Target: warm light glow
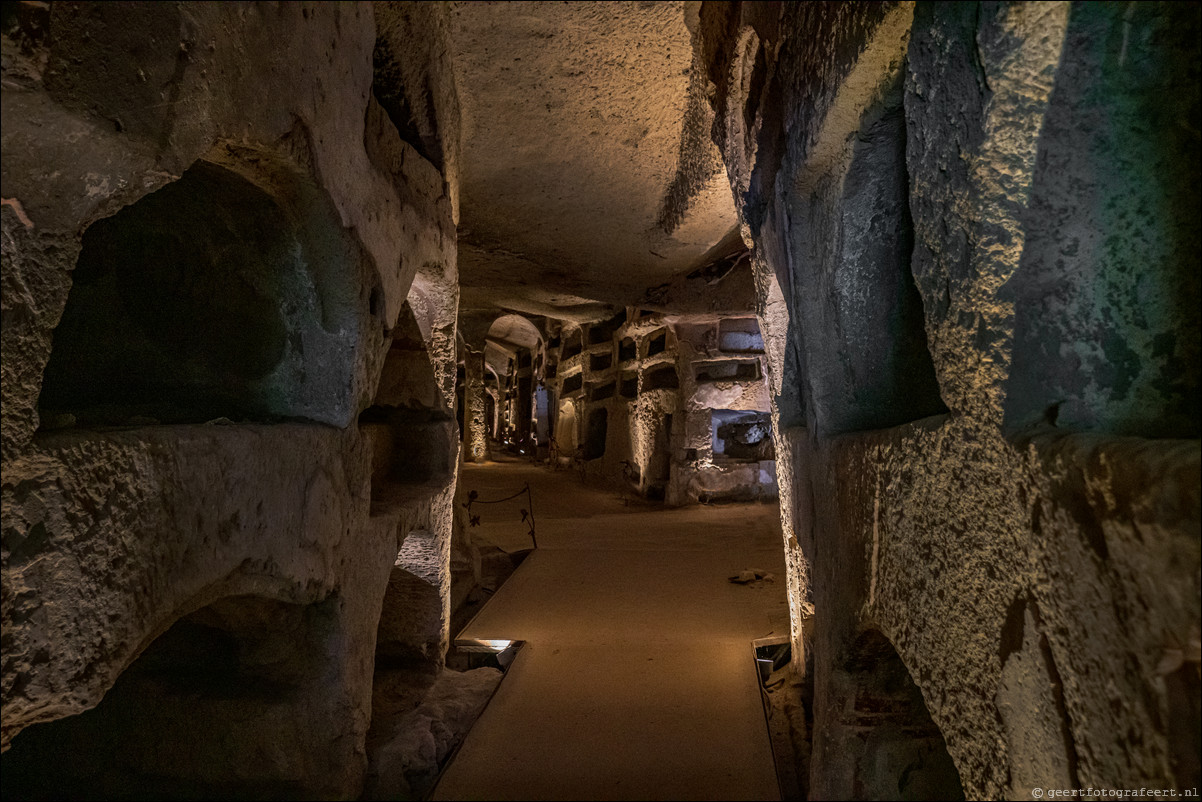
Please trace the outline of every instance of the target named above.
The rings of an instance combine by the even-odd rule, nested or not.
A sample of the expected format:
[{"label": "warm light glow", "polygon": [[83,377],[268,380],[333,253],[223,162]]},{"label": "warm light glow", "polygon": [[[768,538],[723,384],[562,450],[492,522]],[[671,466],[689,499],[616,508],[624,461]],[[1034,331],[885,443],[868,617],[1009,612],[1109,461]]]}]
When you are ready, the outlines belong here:
[{"label": "warm light glow", "polygon": [[456,648],[463,652],[484,653],[490,653],[499,654],[512,646],[515,641],[503,639],[481,639],[471,638],[456,640],[455,644]]}]

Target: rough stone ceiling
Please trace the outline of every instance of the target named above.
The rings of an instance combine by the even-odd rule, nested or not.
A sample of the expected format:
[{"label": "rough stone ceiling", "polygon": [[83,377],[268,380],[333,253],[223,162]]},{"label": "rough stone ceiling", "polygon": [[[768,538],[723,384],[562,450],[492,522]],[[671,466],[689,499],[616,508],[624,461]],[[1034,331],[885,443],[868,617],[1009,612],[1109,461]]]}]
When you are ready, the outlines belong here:
[{"label": "rough stone ceiling", "polygon": [[[452,7],[456,78],[463,114],[459,264],[464,308],[508,308],[531,313],[583,318],[602,316],[601,304],[633,303],[649,288],[702,264],[737,221],[718,151],[709,140],[703,81],[693,81],[692,33],[699,4],[678,2],[463,2]],[[669,236],[658,223],[673,184],[680,184],[678,164],[692,165],[698,176],[684,216]],[[681,158],[682,130],[700,131],[693,147]]]}]

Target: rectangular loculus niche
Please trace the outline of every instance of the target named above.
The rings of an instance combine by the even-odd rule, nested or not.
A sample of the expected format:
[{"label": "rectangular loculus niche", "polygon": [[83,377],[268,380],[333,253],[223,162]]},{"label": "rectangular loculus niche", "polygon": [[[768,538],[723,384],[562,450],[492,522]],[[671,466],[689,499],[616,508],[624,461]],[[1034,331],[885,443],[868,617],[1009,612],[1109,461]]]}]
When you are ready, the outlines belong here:
[{"label": "rectangular loculus niche", "polygon": [[648,372],[644,375],[643,390],[646,391],[664,389],[675,389],[679,387],[679,380],[675,365],[666,365]]},{"label": "rectangular loculus niche", "polygon": [[637,345],[635,340],[629,337],[625,337],[620,341],[619,348],[619,353],[618,358],[620,362],[628,362],[637,359]]},{"label": "rectangular loculus niche", "polygon": [[590,398],[591,401],[599,401],[606,400],[614,396],[616,389],[616,383],[611,381],[592,390]]},{"label": "rectangular loculus niche", "polygon": [[581,390],[583,386],[583,374],[577,373],[564,379],[562,385],[562,394],[567,395]]},{"label": "rectangular loculus niche", "polygon": [[764,344],[758,322],[755,318],[734,318],[721,320],[718,325],[718,335],[719,349],[724,352],[737,353],[759,354],[764,352]]},{"label": "rectangular loculus niche", "polygon": [[667,329],[661,329],[647,336],[647,356],[652,356],[665,352],[667,347]]},{"label": "rectangular loculus niche", "polygon": [[702,362],[694,364],[694,376],[697,383],[756,381],[762,378],[759,360],[725,360],[723,361]]},{"label": "rectangular loculus niche", "polygon": [[773,460],[775,455],[771,432],[771,418],[768,412],[728,410],[711,410],[712,449],[715,460],[754,461]]},{"label": "rectangular loculus niche", "polygon": [[576,329],[564,335],[561,360],[566,360],[576,356],[583,350],[582,341],[582,335],[580,329]]},{"label": "rectangular loculus niche", "polygon": [[[806,380],[814,425],[823,435],[886,428],[945,412],[927,339],[924,302],[915,282],[911,264],[915,238],[910,212],[910,191],[906,160],[906,121],[900,84],[890,89],[862,118],[864,126],[853,139],[851,157],[838,204],[820,213],[834,236],[812,243],[797,225],[790,235],[798,252],[810,254],[798,260],[792,280],[798,285],[829,288],[802,298],[796,313],[806,352]],[[797,220],[819,212],[798,192],[789,213]]]},{"label": "rectangular loculus niche", "polygon": [[619,328],[626,323],[626,312],[623,310],[610,319],[606,321],[589,326],[588,331],[588,342],[589,346],[602,344],[612,341],[614,335]]}]

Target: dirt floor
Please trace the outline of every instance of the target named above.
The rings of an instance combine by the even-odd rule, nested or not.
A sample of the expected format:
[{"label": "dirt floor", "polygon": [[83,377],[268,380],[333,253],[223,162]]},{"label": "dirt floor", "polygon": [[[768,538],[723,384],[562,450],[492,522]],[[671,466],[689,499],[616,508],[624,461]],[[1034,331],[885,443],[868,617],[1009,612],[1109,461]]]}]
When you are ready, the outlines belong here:
[{"label": "dirt floor", "polygon": [[[525,640],[502,685],[436,786],[433,799],[779,799],[779,794],[750,640],[789,632],[777,507],[772,504],[742,504],[669,510],[638,501],[626,506],[614,492],[581,484],[579,476],[513,461],[465,467],[459,484],[462,498],[473,489],[483,501],[506,496],[530,482],[539,546],[460,635],[465,638]],[[511,551],[530,547],[520,510],[528,506],[524,497],[505,504],[472,506],[481,521],[471,535]],[[770,571],[777,580],[734,585],[727,578],[748,568]]]}]

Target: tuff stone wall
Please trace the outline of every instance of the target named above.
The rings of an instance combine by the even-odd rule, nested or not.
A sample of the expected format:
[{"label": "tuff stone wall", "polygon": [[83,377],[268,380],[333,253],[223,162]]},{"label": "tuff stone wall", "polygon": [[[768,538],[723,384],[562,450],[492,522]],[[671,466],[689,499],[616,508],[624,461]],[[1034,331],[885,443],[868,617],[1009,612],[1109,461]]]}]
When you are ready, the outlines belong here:
[{"label": "tuff stone wall", "polygon": [[[4,777],[54,777],[39,767],[52,760],[72,787],[123,789],[152,775],[154,794],[200,782],[215,793],[355,797],[362,787],[377,633],[383,607],[395,632],[412,616],[424,631],[413,635],[437,664],[446,643],[448,580],[421,614],[405,604],[384,608],[390,572],[414,552],[434,585],[445,579],[457,445],[453,432],[457,111],[445,46],[438,48],[440,6],[379,24],[368,4],[122,4],[54,3],[5,8],[3,51],[3,721]],[[418,80],[388,97],[435,93],[412,144],[373,97],[378,36],[431,30]],[[58,761],[53,749],[89,743],[98,722],[165,733],[158,743],[135,739],[119,761]],[[183,681],[203,667],[181,647],[179,633],[199,628],[227,647],[231,687]],[[259,619],[275,611],[296,624],[292,644],[265,641]],[[162,704],[131,708],[151,676],[181,681],[157,686]],[[229,715],[232,686],[261,717]],[[429,547],[417,550],[406,541],[415,528]],[[296,734],[282,753],[276,745],[282,731]],[[182,708],[173,693],[200,695]],[[438,161],[421,152],[437,141]]]},{"label": "tuff stone wall", "polygon": [[[764,344],[756,319],[751,316],[750,265],[737,255],[708,277],[709,284],[722,284],[714,291],[707,312],[698,285],[707,283],[701,272],[661,290],[658,303],[670,312],[631,306],[607,320],[581,324],[549,318],[542,323],[549,330],[545,348],[532,359],[533,369],[525,371],[554,403],[547,409],[556,446],[552,458],[560,466],[573,466],[618,488],[674,505],[725,500],[770,499],[776,497],[775,468],[771,447],[770,403],[763,365]],[[499,406],[523,395],[513,381],[497,395]]]},{"label": "tuff stone wall", "polygon": [[898,783],[915,781],[915,767],[879,738],[882,729],[847,727],[847,713],[872,684],[855,670],[857,642],[875,631],[892,647],[917,687],[958,774],[937,793],[982,798],[1028,798],[1032,787],[1191,787],[1198,778],[1196,694],[1182,693],[1181,678],[1198,672],[1200,471],[1196,366],[1198,289],[1196,151],[1179,132],[1198,128],[1197,6],[1132,7],[1060,4],[706,4],[700,13],[720,145],[753,259],[771,383],[796,658],[815,683],[811,794],[868,797],[848,779],[894,770]]},{"label": "tuff stone wall", "polygon": [[[545,379],[550,432],[603,477],[674,503],[779,487],[796,666],[813,680],[812,795],[1025,797],[1033,787],[1197,787],[1200,560],[1198,153],[1199,10],[1196,4],[933,3],[789,4],[688,3],[691,75],[680,186],[701,192],[675,237],[712,244],[711,161],[697,134],[712,118],[741,229],[710,247],[702,267],[648,290],[617,320],[596,301],[564,295],[575,316],[539,320],[540,346],[511,347],[515,367],[489,370],[486,325],[464,334],[468,458],[487,459],[486,415],[533,436],[531,386]],[[439,672],[449,632],[451,507],[460,448],[455,433],[459,118],[443,4],[7,4],[3,16],[0,391],[4,796],[143,787],[148,796],[198,788],[213,795],[356,797],[362,789],[374,670]],[[734,325],[755,308],[763,353]],[[666,257],[640,245],[618,274]],[[72,763],[102,733],[130,736]],[[492,249],[496,274],[524,264]],[[203,673],[192,641],[220,657]],[[773,472],[760,424],[769,412]],[[721,465],[715,443],[743,456]]]}]

